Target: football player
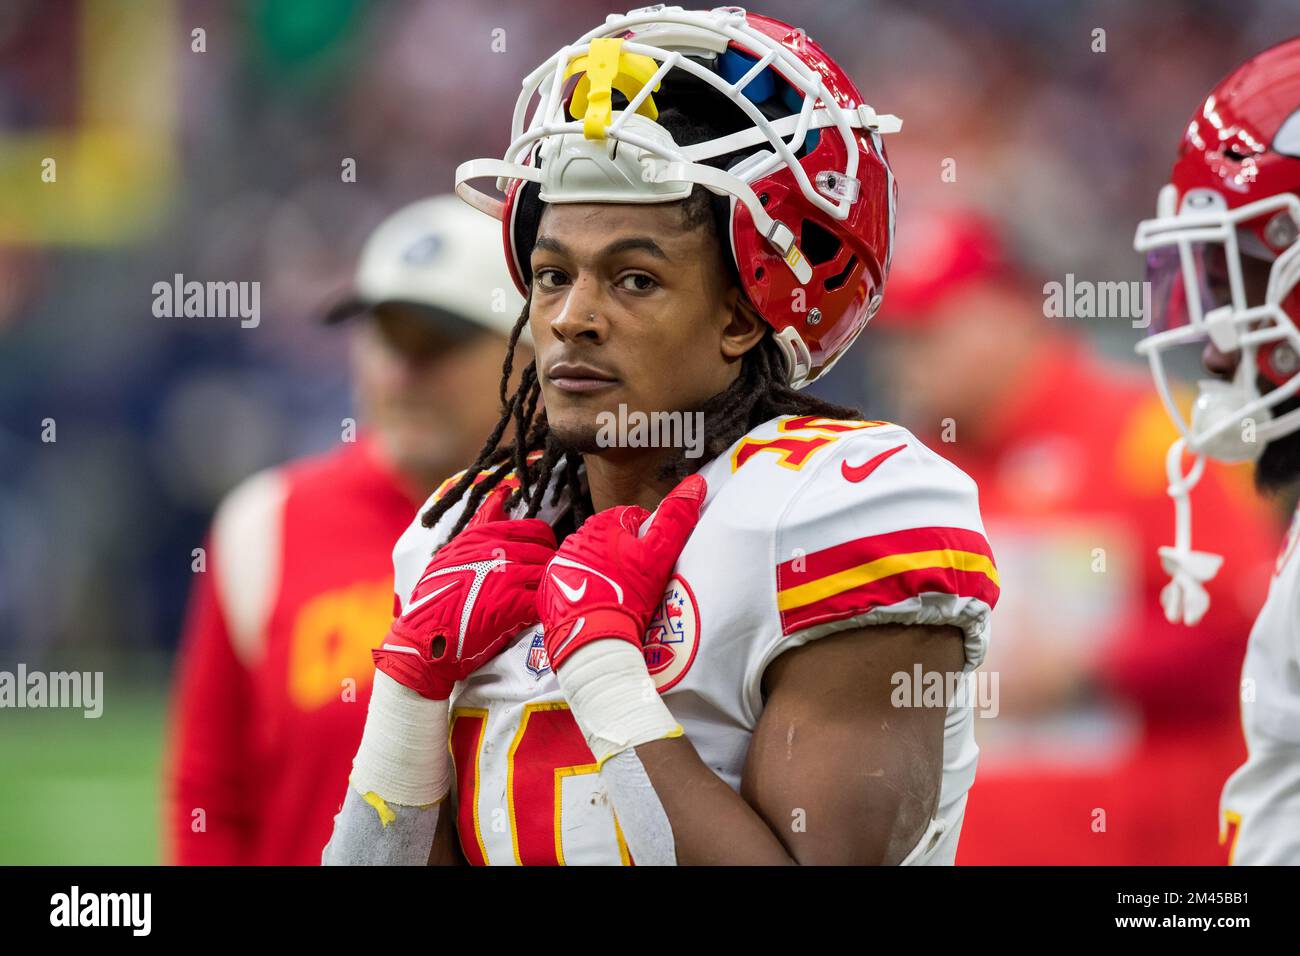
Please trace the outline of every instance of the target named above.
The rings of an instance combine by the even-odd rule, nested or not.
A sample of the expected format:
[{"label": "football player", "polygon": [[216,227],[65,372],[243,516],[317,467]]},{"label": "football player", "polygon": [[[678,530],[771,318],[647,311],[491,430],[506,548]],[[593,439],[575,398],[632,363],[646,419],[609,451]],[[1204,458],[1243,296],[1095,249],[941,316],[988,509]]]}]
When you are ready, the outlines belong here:
[{"label": "football player", "polygon": [[[394,549],[398,617],[375,655],[378,670],[365,732],[324,861],[500,864],[951,863],[977,759],[970,712],[957,683],[982,661],[999,584],[971,480],[904,430],[800,393],[842,355],[880,305],[893,236],[895,187],[880,137],[899,123],[872,110],[840,67],[800,29],[732,7],[705,12],[658,6],[615,17],[561,50],[525,80],[505,158],[462,164],[457,192],[502,221],[507,261],[527,301],[515,330],[531,329],[536,354],[476,462],[442,486]],[[701,452],[608,427],[639,415],[663,422],[699,415]],[[482,176],[498,180],[504,200],[469,187]],[[518,440],[500,444],[510,421]]]},{"label": "football player", "polygon": [[[1160,190],[1156,217],[1138,225],[1134,248],[1147,254],[1147,276],[1152,285],[1150,334],[1137,348],[1148,356],[1160,395],[1182,436],[1169,449],[1166,464],[1176,509],[1175,545],[1159,549],[1170,582],[1160,596],[1167,618],[1195,625],[1209,605],[1204,583],[1215,575],[1222,560],[1218,555],[1192,549],[1190,493],[1200,477],[1207,457],[1226,462],[1255,461],[1257,487],[1266,493],[1293,486],[1300,474],[1300,328],[1300,241],[1300,37],[1262,52],[1229,74],[1200,104],[1183,134],[1170,183]],[[1250,634],[1241,684],[1242,718],[1249,757],[1227,782],[1221,800],[1221,838],[1232,843],[1231,861],[1252,864],[1300,864],[1300,559],[1294,553],[1300,517],[1296,517],[1277,565],[1266,602]],[[1201,381],[1189,419],[1177,407],[1166,374],[1167,355],[1179,347],[1194,346],[1210,378]]]}]

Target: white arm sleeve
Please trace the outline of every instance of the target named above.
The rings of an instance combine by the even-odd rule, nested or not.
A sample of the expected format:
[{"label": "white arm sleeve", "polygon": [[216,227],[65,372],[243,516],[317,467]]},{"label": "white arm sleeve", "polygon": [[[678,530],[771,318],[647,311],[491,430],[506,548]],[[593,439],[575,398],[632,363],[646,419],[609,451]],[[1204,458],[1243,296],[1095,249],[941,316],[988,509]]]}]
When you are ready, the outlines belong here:
[{"label": "white arm sleeve", "polygon": [[427,864],[437,827],[441,804],[424,807],[386,805],[387,815],[380,812],[354,788],[349,785],[342,808],[335,817],[333,833],[322,854],[321,865],[377,865],[417,866]]},{"label": "white arm sleeve", "polygon": [[638,866],[672,866],[677,864],[675,845],[670,823],[660,800],[635,750],[627,749],[609,758],[602,766],[600,776],[607,789],[632,858]]},{"label": "white arm sleeve", "polygon": [[435,835],[440,803],[449,791],[448,701],[429,701],[377,670],[362,740],[341,810],[335,818],[333,834],[322,855],[323,865],[421,865],[426,864]]}]

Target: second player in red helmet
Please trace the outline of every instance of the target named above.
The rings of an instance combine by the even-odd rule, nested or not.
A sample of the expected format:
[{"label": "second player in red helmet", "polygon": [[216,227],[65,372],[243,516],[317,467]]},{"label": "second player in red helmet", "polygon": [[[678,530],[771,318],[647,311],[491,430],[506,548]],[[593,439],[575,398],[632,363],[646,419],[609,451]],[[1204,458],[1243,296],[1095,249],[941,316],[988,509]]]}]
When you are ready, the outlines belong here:
[{"label": "second player in red helmet", "polygon": [[975,725],[981,768],[970,796],[958,863],[983,865],[1211,865],[1227,859],[1214,824],[1220,781],[1242,759],[1234,675],[1270,567],[1276,524],[1240,477],[1211,468],[1198,492],[1206,510],[1200,539],[1230,557],[1230,570],[1212,585],[1216,603],[1196,632],[1163,619],[1157,600],[1166,579],[1155,550],[1168,536],[1170,519],[1163,469],[1151,453],[1176,436],[1140,368],[1098,355],[1085,332],[1099,331],[1093,320],[1054,320],[1044,315],[1044,280],[1017,251],[1013,226],[991,214],[912,208],[899,230],[898,253],[885,306],[873,325],[872,372],[894,401],[901,421],[970,475],[979,484],[981,510],[1004,577],[990,654],[981,672],[997,682]]},{"label": "second player in red helmet", "polygon": [[[1235,69],[1200,103],[1184,131],[1169,183],[1158,194],[1157,217],[1139,224],[1134,247],[1147,255],[1148,278],[1153,288],[1150,334],[1137,348],[1149,358],[1159,392],[1181,435],[1169,450],[1166,465],[1176,512],[1175,543],[1159,550],[1170,582],[1161,596],[1164,611],[1171,621],[1196,624],[1210,603],[1204,584],[1218,573],[1222,555],[1193,549],[1192,494],[1209,458],[1230,462],[1254,461],[1256,486],[1263,492],[1293,491],[1300,478],[1300,158],[1300,37],[1267,49]],[[1294,519],[1265,604],[1251,632],[1241,683],[1242,720],[1250,756],[1225,785],[1220,810],[1224,839],[1232,841],[1234,861],[1249,863],[1300,863],[1300,624],[1300,561],[1293,555],[1299,519]],[[1168,383],[1166,356],[1179,347],[1196,349],[1207,374],[1187,415]]]}]

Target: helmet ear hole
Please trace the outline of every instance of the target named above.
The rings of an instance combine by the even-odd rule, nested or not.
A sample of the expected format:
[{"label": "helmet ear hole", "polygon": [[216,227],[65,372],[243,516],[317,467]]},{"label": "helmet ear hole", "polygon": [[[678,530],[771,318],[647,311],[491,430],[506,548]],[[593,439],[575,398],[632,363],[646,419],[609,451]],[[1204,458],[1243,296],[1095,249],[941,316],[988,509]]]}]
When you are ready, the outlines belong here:
[{"label": "helmet ear hole", "polygon": [[525,286],[531,285],[531,252],[536,239],[544,207],[539,196],[542,185],[534,182],[524,182],[515,200],[514,220],[512,233],[514,252],[517,258],[520,276]]},{"label": "helmet ear hole", "polygon": [[812,220],[803,219],[800,231],[800,247],[809,263],[814,266],[821,265],[834,259],[838,254],[842,244],[836,236]]},{"label": "helmet ear hole", "polygon": [[829,292],[838,289],[844,285],[857,267],[858,260],[856,255],[851,255],[844,269],[839,273],[826,279],[823,284],[824,289]]}]

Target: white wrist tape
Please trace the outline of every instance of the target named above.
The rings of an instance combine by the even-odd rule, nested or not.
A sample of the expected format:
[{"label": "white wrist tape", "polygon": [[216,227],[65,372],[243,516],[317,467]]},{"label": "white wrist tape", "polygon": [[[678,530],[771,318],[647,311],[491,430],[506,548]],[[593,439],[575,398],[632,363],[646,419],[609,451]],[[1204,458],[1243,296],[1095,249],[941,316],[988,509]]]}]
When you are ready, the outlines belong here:
[{"label": "white wrist tape", "polygon": [[640,744],[663,738],[681,736],[683,731],[659,696],[640,652],[628,642],[620,639],[595,640],[572,654],[556,674],[574,717],[600,767],[615,754]]},{"label": "white wrist tape", "polygon": [[448,792],[450,775],[448,745],[448,701],[430,701],[377,669],[361,744],[354,759],[350,783],[362,796],[373,793],[383,802],[408,806],[423,807],[440,801]]}]

